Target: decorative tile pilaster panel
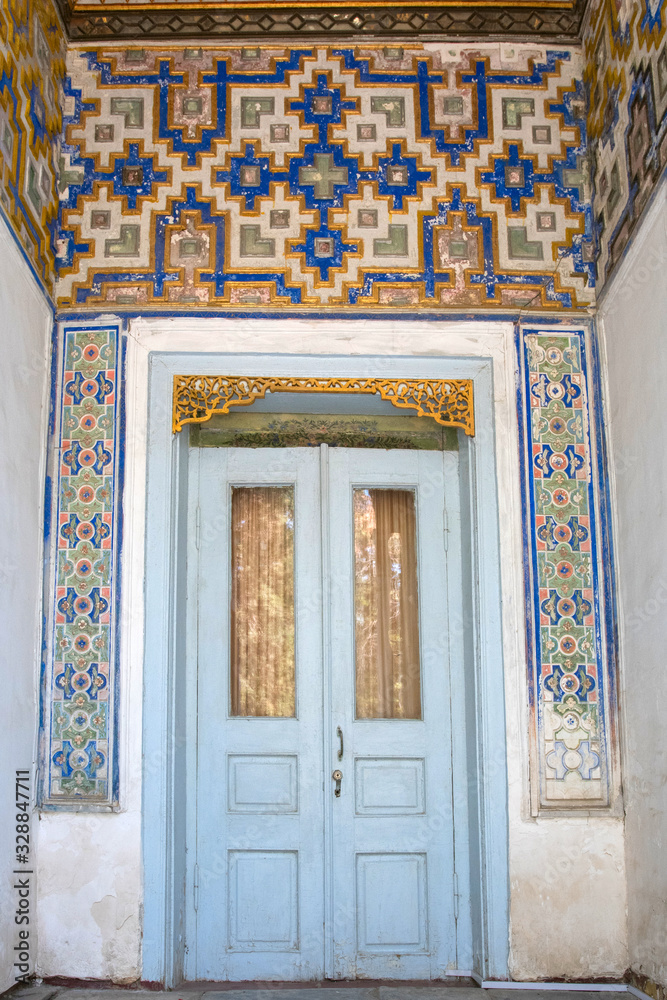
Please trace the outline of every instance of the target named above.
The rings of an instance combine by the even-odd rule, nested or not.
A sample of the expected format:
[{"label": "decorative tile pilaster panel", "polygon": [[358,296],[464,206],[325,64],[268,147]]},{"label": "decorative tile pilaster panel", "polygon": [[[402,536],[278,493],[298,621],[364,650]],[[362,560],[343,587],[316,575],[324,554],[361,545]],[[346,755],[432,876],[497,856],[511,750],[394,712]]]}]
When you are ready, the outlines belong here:
[{"label": "decorative tile pilaster panel", "polygon": [[109,807],[117,800],[115,729],[116,725],[115,628],[119,589],[118,585],[120,465],[119,432],[121,417],[119,402],[119,331],[117,327],[64,326],[64,339],[56,447],[57,469],[53,502],[53,561],[55,566],[50,633],[46,645],[48,653],[42,711],[43,727],[43,803],[48,806],[82,805]]},{"label": "decorative tile pilaster panel", "polygon": [[533,745],[531,754],[533,805],[535,810],[607,807],[612,803],[612,759],[615,727],[613,715],[614,661],[605,633],[606,601],[600,563],[600,525],[596,507],[597,476],[591,431],[585,333],[580,332],[557,333],[523,329],[519,341],[519,359],[522,382],[518,394],[522,442],[528,662]]}]

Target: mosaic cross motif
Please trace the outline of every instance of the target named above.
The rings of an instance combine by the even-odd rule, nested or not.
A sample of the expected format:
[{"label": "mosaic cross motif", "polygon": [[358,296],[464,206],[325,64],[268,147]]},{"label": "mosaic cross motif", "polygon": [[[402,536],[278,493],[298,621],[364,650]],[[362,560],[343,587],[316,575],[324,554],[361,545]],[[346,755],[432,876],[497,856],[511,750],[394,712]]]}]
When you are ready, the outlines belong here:
[{"label": "mosaic cross motif", "polygon": [[102,805],[112,803],[117,796],[114,777],[115,756],[114,733],[114,626],[117,591],[116,571],[119,492],[117,427],[118,415],[117,367],[118,337],[116,329],[70,327],[65,329],[64,362],[60,416],[61,432],[55,524],[55,602],[52,639],[52,668],[44,697],[51,710],[44,736],[48,770],[44,777],[43,799],[47,805],[81,801]]},{"label": "mosaic cross motif", "polygon": [[535,742],[534,762],[540,808],[567,808],[574,804],[605,807],[610,801],[610,742],[607,704],[613,680],[605,654],[602,630],[604,595],[597,563],[597,535],[583,334],[556,335],[527,331],[520,349],[523,355],[525,422],[524,460],[526,481],[527,607],[534,620],[529,678],[531,689]]},{"label": "mosaic cross motif", "polygon": [[581,163],[585,150],[585,107],[577,52],[536,46],[460,45],[362,49],[202,48],[71,50],[66,91],[65,144],[67,186],[63,193],[58,300],[61,309],[132,308],[323,307],[525,308],[568,310],[590,305],[595,297],[591,215]]}]

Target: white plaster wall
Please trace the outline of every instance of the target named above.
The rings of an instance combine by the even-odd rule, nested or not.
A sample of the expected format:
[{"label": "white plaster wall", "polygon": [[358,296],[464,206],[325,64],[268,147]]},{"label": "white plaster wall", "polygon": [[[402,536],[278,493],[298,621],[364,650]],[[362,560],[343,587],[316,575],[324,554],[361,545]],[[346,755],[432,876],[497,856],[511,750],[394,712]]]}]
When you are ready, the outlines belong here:
[{"label": "white plaster wall", "polygon": [[605,292],[599,316],[607,365],[607,406],[616,514],[616,563],[620,596],[621,682],[628,893],[628,926],[631,969],[667,987],[667,742],[664,737],[667,714],[667,663],[665,619],[667,612],[667,409],[664,404],[667,376],[667,182],[663,184],[633,240],[631,249]]},{"label": "white plaster wall", "polygon": [[34,953],[36,938],[34,924],[17,926],[14,921],[18,893],[13,889],[15,861],[15,770],[28,768],[34,774],[40,639],[40,598],[42,582],[43,508],[46,430],[52,314],[49,304],[16,245],[4,219],[0,218],[0,483],[0,676],[3,688],[0,703],[0,973],[0,993],[14,983],[14,946],[19,943],[18,929],[30,930],[30,950]]},{"label": "white plaster wall", "polygon": [[[528,793],[527,706],[518,445],[515,399],[515,355],[512,324],[483,320],[477,323],[346,322],[295,320],[145,320],[131,323],[128,356],[126,480],[122,611],[121,812],[116,815],[43,815],[40,836],[40,974],[131,981],[141,976],[141,716],[143,637],[143,597],[148,351],[174,351],[457,356],[490,357],[494,371],[495,431],[499,501],[508,758],[511,907],[511,977],[526,980],[561,977],[620,976],[627,966],[623,825],[619,817],[531,818]],[[151,401],[151,405],[171,406],[171,400]]]}]

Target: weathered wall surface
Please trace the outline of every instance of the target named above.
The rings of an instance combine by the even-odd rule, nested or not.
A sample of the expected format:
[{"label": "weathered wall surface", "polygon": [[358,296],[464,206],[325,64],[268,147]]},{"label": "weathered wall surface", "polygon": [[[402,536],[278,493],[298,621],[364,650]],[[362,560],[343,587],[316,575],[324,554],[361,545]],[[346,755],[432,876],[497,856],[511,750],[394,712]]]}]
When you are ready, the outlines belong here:
[{"label": "weathered wall surface", "polygon": [[57,165],[61,123],[61,83],[64,72],[65,40],[62,25],[52,0],[6,0],[0,9],[0,203],[35,270],[52,294],[55,277],[54,253],[58,214]]},{"label": "weathered wall surface", "polygon": [[620,597],[622,718],[624,733],[624,785],[626,816],[629,940],[631,968],[667,989],[667,867],[664,862],[667,845],[667,750],[664,727],[667,681],[664,622],[667,603],[667,475],[663,459],[667,434],[667,414],[661,403],[667,378],[667,352],[660,347],[667,328],[667,282],[667,184],[663,183],[654,202],[637,231],[631,249],[607,288],[600,314],[607,364],[609,433],[617,516],[615,543]]},{"label": "weathered wall surface", "polygon": [[[31,787],[34,777],[41,630],[40,601],[42,582],[43,510],[46,433],[52,317],[48,302],[30,272],[5,222],[0,219],[0,302],[0,364],[2,391],[0,399],[0,634],[5,638],[0,649],[0,672],[4,689],[0,716],[0,816],[0,993],[14,983],[14,947],[19,944],[19,929],[29,930],[29,955],[34,956],[37,941],[33,923],[15,925],[15,914],[19,900],[14,869],[33,870],[33,864],[18,864],[15,840],[15,770],[28,770]],[[33,917],[36,905],[34,878],[30,877],[29,901]]]},{"label": "weathered wall surface", "polygon": [[590,104],[588,121],[590,162],[593,173],[593,210],[596,245],[598,282],[602,285],[620,259],[667,164],[667,0],[594,0],[584,34],[585,80]]},{"label": "weathered wall surface", "polygon": [[68,58],[58,300],[62,308],[99,310],[268,308],[469,308],[567,310],[590,307],[594,300],[594,262],[585,155],[585,105],[579,49],[513,43],[464,45],[452,43],[404,47],[331,48],[229,47],[71,48]]},{"label": "weathered wall surface", "polygon": [[626,895],[623,823],[621,818],[581,818],[539,819],[532,823],[512,820],[510,877],[511,939],[510,967],[512,978],[529,981],[565,978],[588,981],[596,977],[622,977],[627,965]]}]

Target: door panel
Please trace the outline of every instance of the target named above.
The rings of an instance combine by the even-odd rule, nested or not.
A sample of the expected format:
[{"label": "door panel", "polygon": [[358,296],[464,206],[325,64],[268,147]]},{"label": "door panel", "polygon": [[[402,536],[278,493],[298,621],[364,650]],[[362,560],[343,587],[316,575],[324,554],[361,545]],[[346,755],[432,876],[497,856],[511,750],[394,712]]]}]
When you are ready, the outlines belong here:
[{"label": "door panel", "polygon": [[354,787],[356,816],[391,816],[422,815],[425,811],[425,763],[423,759],[377,758],[355,759]]},{"label": "door panel", "polygon": [[357,925],[357,947],[360,954],[377,955],[380,961],[386,961],[386,955],[425,953],[428,949],[427,926],[427,862],[425,854],[369,854],[357,853],[356,859]]},{"label": "door panel", "polygon": [[230,916],[229,949],[238,952],[278,952],[297,951],[299,946],[298,923],[298,851],[237,851],[229,851],[229,908]]},{"label": "door panel", "polygon": [[[332,724],[343,729],[344,758],[332,765],[343,771],[340,797],[333,800],[332,815],[334,946],[335,978],[439,978],[456,965],[451,762],[443,459],[441,452],[388,452],[330,449],[331,642],[333,651]],[[402,656],[395,623],[403,616],[407,632],[419,633],[408,640],[410,663],[396,666],[392,681],[402,689],[408,683],[414,689],[402,704],[403,717],[384,718],[386,706],[376,699],[376,718],[360,717],[355,675],[358,683],[359,637],[359,594],[346,585],[359,561],[359,534],[353,525],[355,490],[407,492],[414,498],[415,526],[401,513],[383,530],[386,510],[378,509],[374,535],[377,541],[376,572],[381,574],[379,544],[387,546],[395,575],[410,574],[416,563],[417,596],[409,579],[405,602],[416,601],[418,608],[400,608],[402,580],[391,581],[377,607],[395,661]],[[379,669],[387,671],[381,649],[375,657]],[[415,701],[417,682],[421,688],[421,700]]]},{"label": "door panel", "polygon": [[[192,554],[199,565],[191,580],[198,605],[197,646],[198,673],[197,706],[198,728],[195,899],[195,933],[188,942],[186,977],[195,980],[314,980],[323,976],[322,682],[320,577],[319,454],[311,449],[200,449],[198,478],[199,546]],[[291,601],[285,580],[278,586],[260,573],[270,559],[283,572],[284,554],[270,550],[282,544],[270,522],[285,487],[293,489],[293,526],[294,595]],[[276,701],[274,678],[289,685],[289,656],[275,646],[285,643],[285,617],[293,607],[295,698]],[[247,580],[233,581],[232,572],[253,576],[259,597],[248,596]],[[257,629],[271,621],[280,636],[264,642]],[[264,504],[263,516],[255,520],[251,508],[255,500]],[[243,523],[251,525],[250,538],[237,539]],[[267,501],[266,488],[280,491]],[[231,652],[240,661],[233,666]]]}]

